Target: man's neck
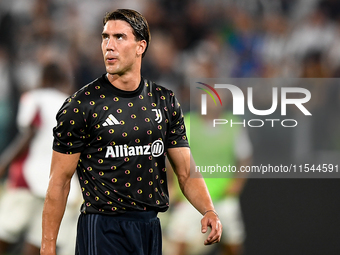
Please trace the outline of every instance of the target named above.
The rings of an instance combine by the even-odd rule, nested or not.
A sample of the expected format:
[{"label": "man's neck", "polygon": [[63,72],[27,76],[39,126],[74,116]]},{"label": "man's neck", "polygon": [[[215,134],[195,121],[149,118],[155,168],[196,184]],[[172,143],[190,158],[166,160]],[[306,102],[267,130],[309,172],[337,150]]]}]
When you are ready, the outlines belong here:
[{"label": "man's neck", "polygon": [[141,76],[140,74],[136,75],[130,75],[126,74],[122,76],[121,76],[117,74],[112,75],[108,73],[107,72],[107,77],[110,83],[117,88],[124,91],[132,91],[136,90],[139,86],[141,80]]}]

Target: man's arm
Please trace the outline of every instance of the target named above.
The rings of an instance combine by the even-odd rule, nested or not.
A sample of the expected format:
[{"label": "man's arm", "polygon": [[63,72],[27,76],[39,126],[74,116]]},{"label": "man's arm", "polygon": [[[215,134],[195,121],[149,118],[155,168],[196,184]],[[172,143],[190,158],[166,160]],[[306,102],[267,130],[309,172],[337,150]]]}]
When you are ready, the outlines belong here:
[{"label": "man's arm", "polygon": [[41,255],[56,255],[56,241],[60,225],[65,209],[68,195],[70,188],[70,182],[76,168],[80,155],[79,153],[68,155],[53,151],[49,184],[44,205],[42,223],[42,234]]},{"label": "man's arm", "polygon": [[[219,242],[221,237],[222,231],[222,226],[220,221],[216,213],[207,188],[203,178],[196,173],[195,172],[195,164],[193,159],[189,148],[185,147],[180,147],[178,148],[168,148],[168,157],[171,164],[178,179],[179,185],[182,191],[185,196],[189,201],[203,216],[201,221],[202,227],[202,231],[204,234],[207,230],[207,227],[211,227],[211,232],[208,237],[203,244],[208,245]],[[194,174],[196,175],[190,177],[190,173]]]},{"label": "man's arm", "polygon": [[18,134],[17,134],[15,138],[1,155],[0,158],[0,180],[5,173],[7,168],[7,167],[23,153],[28,147],[36,132],[36,129],[33,127],[29,127],[22,131]]}]

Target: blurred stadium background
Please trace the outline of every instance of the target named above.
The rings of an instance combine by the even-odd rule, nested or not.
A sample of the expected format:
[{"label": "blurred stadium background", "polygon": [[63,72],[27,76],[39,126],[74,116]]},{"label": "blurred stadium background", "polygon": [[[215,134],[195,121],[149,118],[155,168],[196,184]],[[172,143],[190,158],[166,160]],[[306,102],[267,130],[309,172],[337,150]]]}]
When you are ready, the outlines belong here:
[{"label": "blurred stadium background", "polygon": [[[0,0],[0,153],[17,133],[15,121],[18,101],[22,93],[38,86],[42,68],[47,63],[53,61],[61,64],[74,88],[78,89],[105,72],[100,46],[103,14],[120,7],[139,10],[148,20],[152,36],[151,45],[143,62],[142,75],[175,91],[181,102],[185,111],[189,111],[189,77],[245,77],[278,78],[290,77],[305,78],[336,78],[340,76],[340,1],[333,0],[132,0],[100,1],[86,0]],[[339,200],[340,184],[338,179],[315,179],[281,180],[250,179],[241,197],[247,233],[244,255],[285,254],[340,254],[339,238],[340,234]],[[323,100],[331,103],[335,114],[339,114],[340,86],[334,86],[329,92],[320,88],[320,93],[325,95]],[[263,143],[271,143],[271,139],[250,134],[255,150]],[[330,150],[339,151],[340,129],[333,129],[331,139],[336,141]],[[314,134],[321,147],[324,134],[316,130]],[[255,162],[266,156],[264,152],[254,155]],[[333,114],[327,121],[332,121]]]}]

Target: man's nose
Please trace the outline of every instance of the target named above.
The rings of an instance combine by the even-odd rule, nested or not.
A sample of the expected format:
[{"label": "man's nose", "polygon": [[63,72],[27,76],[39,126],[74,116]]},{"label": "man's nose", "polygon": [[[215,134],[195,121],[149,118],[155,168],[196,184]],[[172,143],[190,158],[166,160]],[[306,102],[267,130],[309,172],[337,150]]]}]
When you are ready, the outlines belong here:
[{"label": "man's nose", "polygon": [[106,46],[106,50],[115,50],[116,48],[116,44],[114,38],[108,38],[108,39],[105,46]]}]

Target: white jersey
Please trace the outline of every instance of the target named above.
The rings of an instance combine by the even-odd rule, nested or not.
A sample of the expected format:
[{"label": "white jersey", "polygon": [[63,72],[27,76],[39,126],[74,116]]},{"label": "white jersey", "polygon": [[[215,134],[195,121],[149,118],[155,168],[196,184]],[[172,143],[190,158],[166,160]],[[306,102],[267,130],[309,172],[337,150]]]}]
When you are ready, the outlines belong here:
[{"label": "white jersey", "polygon": [[[67,94],[63,93],[56,89],[52,88],[43,88],[39,89],[33,90],[22,95],[19,106],[17,118],[17,122],[19,129],[24,129],[30,127],[32,124],[37,127],[37,131],[29,146],[29,150],[27,158],[23,166],[23,172],[30,189],[34,195],[41,197],[45,197],[48,186],[51,162],[53,138],[53,128],[56,124],[56,120],[55,117],[60,107],[68,96]],[[80,190],[78,182],[72,178],[71,189],[69,196],[69,203],[79,199]]]}]

